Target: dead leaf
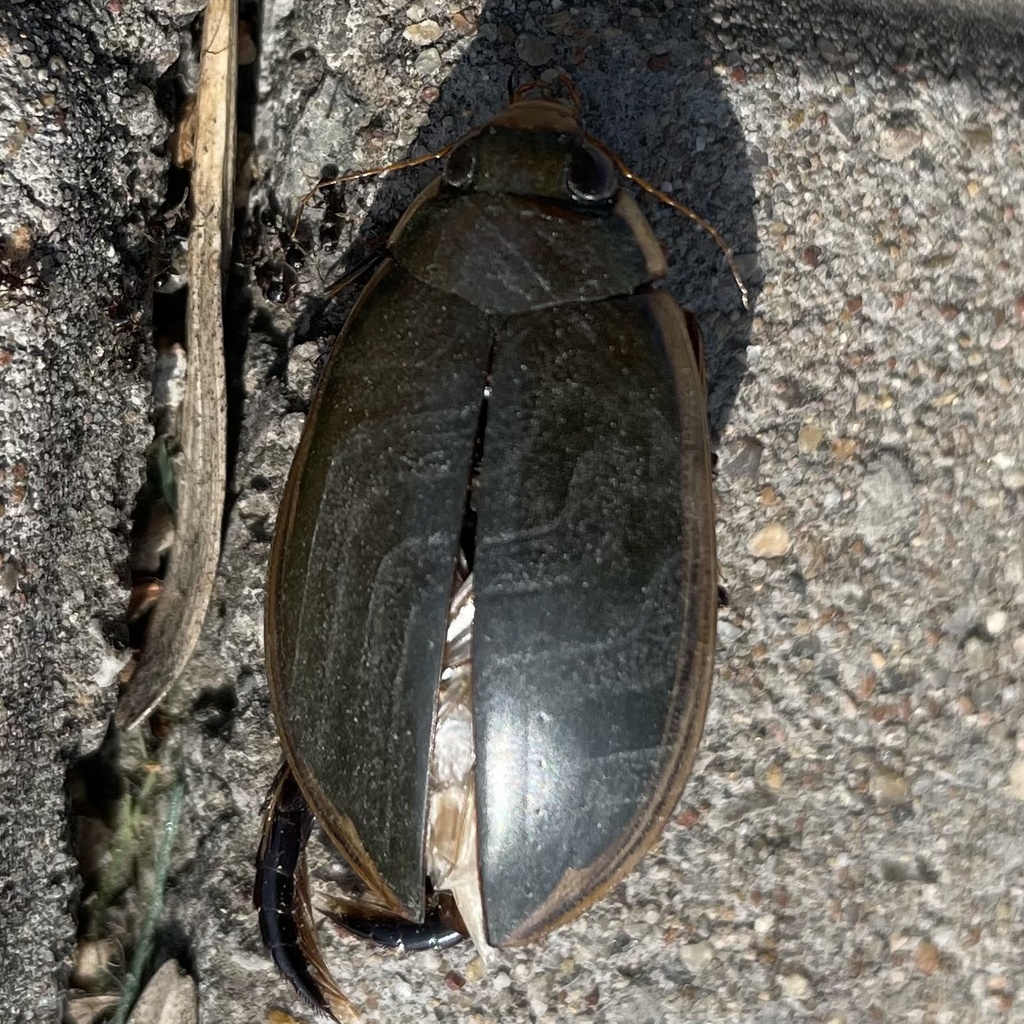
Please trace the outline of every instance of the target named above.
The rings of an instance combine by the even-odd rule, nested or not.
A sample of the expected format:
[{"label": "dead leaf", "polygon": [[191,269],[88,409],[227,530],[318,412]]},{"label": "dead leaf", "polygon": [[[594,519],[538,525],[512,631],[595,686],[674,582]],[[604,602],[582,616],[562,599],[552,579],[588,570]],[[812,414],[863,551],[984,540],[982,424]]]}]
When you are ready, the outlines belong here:
[{"label": "dead leaf", "polygon": [[118,995],[91,995],[68,998],[65,1020],[72,1024],[92,1024],[107,1017],[109,1013],[118,1003]]},{"label": "dead leaf", "polygon": [[235,0],[210,0],[205,11],[191,183],[192,213],[188,250],[187,372],[179,438],[183,456],[178,492],[177,529],[161,598],[154,609],[138,667],[116,710],[115,723],[121,729],[133,727],[154,709],[184,669],[196,645],[212,593],[218,560],[226,474],[226,409],[222,322],[222,294],[232,235],[237,59],[237,13]]}]

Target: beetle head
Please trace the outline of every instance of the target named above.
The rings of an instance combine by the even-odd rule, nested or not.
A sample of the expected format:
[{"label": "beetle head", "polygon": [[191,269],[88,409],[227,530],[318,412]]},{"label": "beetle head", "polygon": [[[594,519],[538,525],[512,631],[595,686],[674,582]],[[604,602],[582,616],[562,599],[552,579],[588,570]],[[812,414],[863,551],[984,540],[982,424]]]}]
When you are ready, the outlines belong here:
[{"label": "beetle head", "polygon": [[453,148],[447,160],[442,180],[455,190],[526,196],[566,202],[576,206],[608,207],[619,187],[619,174],[610,158],[588,142],[578,121],[564,104],[552,100],[537,99],[517,101],[479,130],[467,136]]}]

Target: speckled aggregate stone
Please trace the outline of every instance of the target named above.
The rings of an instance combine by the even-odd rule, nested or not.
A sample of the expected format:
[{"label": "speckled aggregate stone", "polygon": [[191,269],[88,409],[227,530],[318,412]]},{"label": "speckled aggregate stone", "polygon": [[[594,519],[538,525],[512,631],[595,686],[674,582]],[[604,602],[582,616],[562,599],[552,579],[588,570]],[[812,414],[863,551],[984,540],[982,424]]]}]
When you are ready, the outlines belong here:
[{"label": "speckled aggregate stone", "polygon": [[[730,605],[721,612],[716,686],[704,745],[684,798],[658,849],[606,900],[538,947],[506,952],[485,972],[469,948],[403,959],[320,931],[331,967],[369,1022],[777,1022],[1024,1020],[1024,737],[1024,534],[1024,395],[1024,164],[1020,109],[1024,32],[1018,9],[760,2],[573,6],[553,1],[464,8],[374,1],[265,5],[253,207],[289,210],[325,165],[363,167],[441,146],[501,108],[509,76],[564,68],[582,92],[586,124],[640,172],[710,218],[734,246],[756,299],[748,316],[713,244],[668,210],[644,204],[673,263],[668,286],[699,314],[707,336],[713,418],[719,441],[719,548]],[[177,706],[205,691],[229,695],[235,710],[226,728],[186,711],[182,723],[190,790],[166,911],[192,939],[205,1022],[261,1021],[269,1007],[303,1010],[263,955],[249,899],[261,801],[278,759],[262,665],[262,592],[277,505],[320,359],[352,298],[328,306],[321,292],[347,251],[366,254],[430,173],[396,175],[344,190],[336,218],[308,210],[299,240],[309,251],[295,297],[283,308],[254,295],[252,330],[238,382],[245,396],[231,512],[216,600]],[[61,854],[61,756],[79,735],[95,739],[111,700],[89,684],[106,650],[93,621],[117,613],[125,510],[136,484],[131,457],[146,441],[140,425],[122,445],[120,478],[89,440],[143,421],[141,382],[120,363],[83,362],[60,374],[51,363],[0,384],[21,403],[60,385],[47,409],[83,410],[41,421],[89,484],[45,481],[61,499],[36,497],[46,520],[16,519],[31,544],[58,527],[66,559],[51,551],[24,625],[4,702],[5,777],[32,766],[32,830],[20,835],[4,806],[4,850],[33,851],[13,860],[36,902],[5,889],[3,978],[17,1019],[46,1019],[53,964],[67,952],[70,866]],[[93,224],[65,244],[107,260]],[[56,279],[31,300],[56,318],[64,284]],[[38,924],[10,936],[5,922],[32,909]],[[4,432],[4,445],[44,446],[41,438]],[[33,747],[52,711],[66,725]],[[430,21],[442,31],[427,47],[413,30]],[[75,429],[90,402],[97,433]],[[96,170],[52,154],[87,181]],[[127,218],[131,191],[109,187]],[[45,643],[49,670],[30,667]],[[129,47],[110,61],[142,61]]]}]

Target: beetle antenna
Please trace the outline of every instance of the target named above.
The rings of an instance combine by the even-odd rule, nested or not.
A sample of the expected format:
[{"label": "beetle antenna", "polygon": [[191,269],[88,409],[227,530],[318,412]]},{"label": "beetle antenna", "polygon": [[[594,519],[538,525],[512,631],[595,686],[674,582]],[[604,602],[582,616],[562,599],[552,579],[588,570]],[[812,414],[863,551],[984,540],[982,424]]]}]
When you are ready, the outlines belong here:
[{"label": "beetle antenna", "polygon": [[750,313],[751,309],[749,290],[740,273],[739,268],[732,250],[720,233],[710,222],[688,206],[676,200],[632,171],[618,155],[593,136],[586,134],[586,140],[609,157],[624,177],[663,203],[692,220],[712,238],[725,257],[728,266],[741,295],[742,304],[745,311]]},{"label": "beetle antenna", "polygon": [[378,167],[349,172],[333,178],[319,179],[313,187],[301,198],[292,234],[297,234],[302,215],[307,206],[315,197],[319,191],[332,186],[366,178],[377,176],[426,164],[446,157],[454,147],[454,142],[433,153],[407,159]]}]

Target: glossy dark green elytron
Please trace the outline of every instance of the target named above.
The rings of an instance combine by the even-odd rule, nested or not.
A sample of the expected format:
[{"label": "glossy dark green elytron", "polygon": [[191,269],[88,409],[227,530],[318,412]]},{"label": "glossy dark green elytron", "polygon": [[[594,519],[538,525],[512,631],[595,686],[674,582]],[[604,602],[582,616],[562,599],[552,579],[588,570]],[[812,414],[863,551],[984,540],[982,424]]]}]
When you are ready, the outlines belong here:
[{"label": "glossy dark green elytron", "polygon": [[703,726],[710,684],[716,601],[713,513],[704,389],[695,322],[651,284],[665,272],[660,249],[629,195],[580,203],[566,189],[566,168],[586,146],[574,120],[555,103],[521,102],[463,143],[449,160],[456,187],[439,179],[414,204],[392,236],[391,255],[362,295],[324,374],[292,471],[275,538],[267,616],[268,665],[274,709],[287,758],[316,817],[368,883],[398,912],[417,920],[423,915],[424,835],[432,721],[452,578],[485,387],[490,386],[474,502],[477,510],[473,673],[481,875],[489,940],[496,945],[527,941],[574,916],[609,889],[656,840],[685,783]]}]

